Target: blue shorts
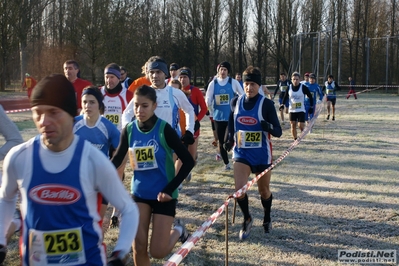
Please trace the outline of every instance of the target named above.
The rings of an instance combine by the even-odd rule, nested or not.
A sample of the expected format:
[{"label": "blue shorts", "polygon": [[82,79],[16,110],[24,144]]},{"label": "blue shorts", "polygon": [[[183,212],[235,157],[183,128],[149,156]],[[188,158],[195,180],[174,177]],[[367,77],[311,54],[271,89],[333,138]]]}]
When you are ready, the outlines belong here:
[{"label": "blue shorts", "polygon": [[251,172],[255,174],[261,173],[262,172],[268,168],[272,164],[253,165],[250,164],[246,159],[242,158],[235,158],[234,160],[235,162],[239,162],[247,165],[251,168]]}]

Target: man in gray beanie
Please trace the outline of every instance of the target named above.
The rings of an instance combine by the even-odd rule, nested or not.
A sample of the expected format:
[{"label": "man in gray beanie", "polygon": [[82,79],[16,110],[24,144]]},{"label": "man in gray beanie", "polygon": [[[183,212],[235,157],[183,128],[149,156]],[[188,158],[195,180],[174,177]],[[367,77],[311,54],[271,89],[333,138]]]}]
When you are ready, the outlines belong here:
[{"label": "man in gray beanie", "polygon": [[[20,249],[22,256],[22,265],[46,265],[49,260],[53,266],[65,263],[64,257],[70,258],[69,264],[80,265],[123,265],[122,261],[128,252],[136,234],[139,214],[137,206],[131,199],[120,180],[111,162],[97,149],[88,142],[73,134],[73,123],[77,104],[73,85],[61,74],[53,74],[42,79],[33,90],[31,98],[32,114],[33,120],[40,134],[24,143],[11,149],[5,158],[3,167],[4,171],[3,181],[0,192],[0,248],[6,245],[5,232],[11,222],[15,207],[15,200],[18,189],[21,195],[21,212],[23,224]],[[108,264],[102,243],[103,235],[98,212],[98,197],[99,193],[109,200],[112,205],[117,207],[126,221],[120,228],[120,236]],[[46,242],[55,244],[46,248]],[[64,248],[64,241],[68,241],[68,247]]]}]

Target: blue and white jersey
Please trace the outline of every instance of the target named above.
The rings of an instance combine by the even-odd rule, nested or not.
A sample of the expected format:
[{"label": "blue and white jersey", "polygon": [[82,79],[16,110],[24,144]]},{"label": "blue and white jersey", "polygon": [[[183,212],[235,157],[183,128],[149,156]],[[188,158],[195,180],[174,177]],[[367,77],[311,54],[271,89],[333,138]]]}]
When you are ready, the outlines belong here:
[{"label": "blue and white jersey", "polygon": [[234,96],[234,92],[232,86],[231,78],[229,78],[228,82],[223,87],[219,84],[217,79],[214,80],[214,84],[213,107],[213,119],[216,121],[228,121],[231,110],[230,107],[230,103]]},{"label": "blue and white jersey", "polygon": [[[129,251],[129,247],[135,237],[138,225],[138,208],[131,199],[120,180],[115,169],[110,161],[98,150],[85,140],[75,135],[71,144],[64,151],[54,152],[48,149],[43,143],[42,137],[38,136],[12,149],[5,158],[3,180],[6,184],[0,188],[0,233],[5,231],[11,221],[15,208],[15,196],[18,190],[22,196],[20,205],[23,224],[20,247],[22,266],[91,265],[106,265],[107,261],[105,248],[102,243],[103,233],[99,211],[100,202],[98,196],[99,192],[108,199],[111,204],[121,211],[122,217],[130,222],[125,225],[121,223],[119,240],[114,248],[126,255]],[[6,244],[3,232],[0,237],[0,244]]]},{"label": "blue and white jersey", "polygon": [[[316,83],[310,84],[310,83],[306,86],[308,86],[309,90],[312,94],[314,103],[314,106],[316,106],[316,103],[317,95],[319,95],[319,99],[320,101],[323,100],[323,95],[324,97],[322,90],[318,84]],[[305,94],[305,106],[310,106],[309,98]]]},{"label": "blue and white jersey", "polygon": [[[40,137],[35,138],[33,152],[33,164],[32,175],[36,178],[31,178],[27,189],[28,193],[27,202],[27,210],[35,210],[33,211],[28,211],[24,219],[24,232],[23,236],[26,247],[26,255],[24,259],[25,263],[31,265],[87,265],[89,257],[98,263],[90,265],[103,265],[102,258],[104,254],[104,248],[101,244],[102,240],[100,233],[101,229],[94,225],[92,217],[89,214],[90,210],[86,203],[87,199],[80,179],[71,177],[79,177],[83,146],[85,141],[81,138],[77,144],[73,158],[67,168],[61,172],[56,174],[47,172],[43,167],[39,155]],[[79,220],[74,218],[79,216]]]},{"label": "blue and white jersey", "polygon": [[95,147],[100,150],[108,157],[109,155],[109,150],[111,146],[115,149],[118,147],[120,139],[120,133],[116,126],[104,117],[100,116],[99,117],[95,125],[91,127],[87,125],[84,115],[76,116],[73,131],[75,134],[88,141]]},{"label": "blue and white jersey", "polygon": [[[173,160],[173,153],[171,148],[167,145],[164,134],[164,130],[166,121],[158,118],[158,119],[155,125],[150,131],[146,132],[141,131],[137,124],[137,119],[127,125],[127,130],[129,137],[129,155],[132,166],[134,170],[132,189],[131,193],[136,196],[145,199],[156,200],[158,195],[175,176],[175,170]],[[172,193],[172,198],[177,198],[177,190]]]},{"label": "blue and white jersey", "polygon": [[337,87],[335,83],[335,81],[333,81],[330,83],[329,84],[327,80],[325,83],[326,95],[328,99],[332,99],[336,98],[336,91]]},{"label": "blue and white jersey", "polygon": [[272,147],[270,139],[270,134],[262,130],[261,121],[264,120],[262,113],[262,107],[265,99],[263,96],[259,97],[254,108],[250,110],[245,110],[243,105],[246,96],[244,94],[238,98],[234,111],[235,145],[233,152],[233,159],[240,158],[247,160],[252,165],[267,165],[272,163]]}]

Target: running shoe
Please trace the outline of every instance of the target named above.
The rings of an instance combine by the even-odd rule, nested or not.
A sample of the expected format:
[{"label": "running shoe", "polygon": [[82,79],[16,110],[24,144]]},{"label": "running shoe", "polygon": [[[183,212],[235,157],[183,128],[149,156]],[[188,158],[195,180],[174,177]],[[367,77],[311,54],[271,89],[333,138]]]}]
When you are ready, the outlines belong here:
[{"label": "running shoe", "polygon": [[224,170],[227,170],[225,171],[230,170],[231,170],[231,167],[229,163],[224,166]]},{"label": "running shoe", "polygon": [[190,235],[189,234],[186,228],[185,229],[185,225],[180,221],[182,220],[178,219],[174,222],[174,227],[180,227],[182,228],[182,232],[179,238],[180,242],[182,243],[186,242]]},{"label": "running shoe", "polygon": [[181,191],[183,187],[182,183],[180,183],[180,186],[179,184],[178,188],[179,193]]},{"label": "running shoe", "polygon": [[263,225],[265,234],[266,233],[270,233],[270,232],[272,229],[272,223],[270,222],[264,222]]},{"label": "running shoe", "polygon": [[327,115],[326,120],[329,120],[330,116],[331,115]]},{"label": "running shoe", "polygon": [[216,161],[220,161],[221,159],[221,155],[220,154],[216,154],[215,159]]},{"label": "running shoe", "polygon": [[253,222],[252,216],[251,218],[250,216],[249,220],[244,221],[243,224],[242,228],[239,233],[239,238],[240,240],[244,240],[249,237]]},{"label": "running shoe", "polygon": [[332,121],[335,121],[335,116],[332,116]]},{"label": "running shoe", "polygon": [[117,216],[113,216],[111,217],[111,221],[109,227],[110,228],[118,228],[119,226],[119,220]]},{"label": "running shoe", "polygon": [[7,253],[7,248],[6,246],[0,245],[0,263],[1,265],[4,261]]}]

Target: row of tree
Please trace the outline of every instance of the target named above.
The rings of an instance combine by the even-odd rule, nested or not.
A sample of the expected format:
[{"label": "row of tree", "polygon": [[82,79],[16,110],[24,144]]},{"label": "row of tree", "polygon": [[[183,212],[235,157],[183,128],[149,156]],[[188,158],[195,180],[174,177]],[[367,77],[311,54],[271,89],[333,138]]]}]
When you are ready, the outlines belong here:
[{"label": "row of tree", "polygon": [[[299,33],[331,31],[331,37],[337,39],[344,38],[353,42],[370,38],[399,35],[399,29],[396,22],[399,14],[396,0],[263,0],[9,0],[2,0],[0,4],[0,91],[13,80],[21,80],[26,71],[38,79],[52,72],[62,72],[62,63],[68,59],[75,59],[80,63],[83,77],[97,83],[102,83],[102,71],[104,66],[111,62],[115,62],[126,67],[129,71],[129,77],[136,78],[141,75],[141,67],[151,55],[160,55],[170,63],[175,62],[192,68],[195,76],[201,76],[206,80],[215,74],[217,63],[226,60],[230,62],[234,72],[241,72],[249,65],[259,66],[266,77],[276,79],[281,71],[292,71],[294,36]],[[348,66],[352,75],[357,62],[348,56],[344,59],[353,60]],[[338,49],[335,49],[333,60],[338,60]],[[335,64],[330,73],[337,72],[339,67]],[[376,57],[369,59],[375,62],[381,59]],[[355,49],[365,46],[355,45]]]}]

